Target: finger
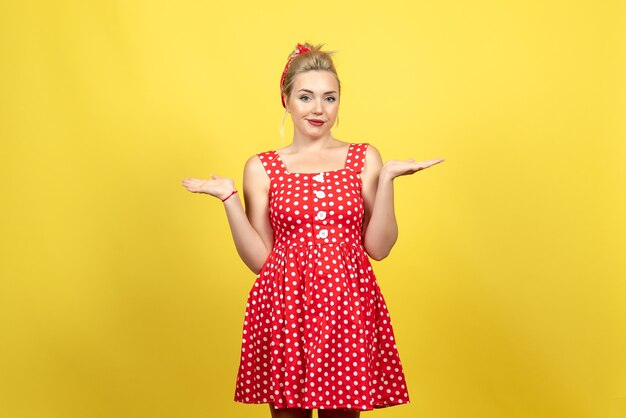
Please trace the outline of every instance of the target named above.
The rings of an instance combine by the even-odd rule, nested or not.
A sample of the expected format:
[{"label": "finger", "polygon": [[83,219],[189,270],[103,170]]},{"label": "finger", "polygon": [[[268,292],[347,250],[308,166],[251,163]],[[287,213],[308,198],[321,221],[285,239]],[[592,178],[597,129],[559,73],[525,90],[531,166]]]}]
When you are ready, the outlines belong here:
[{"label": "finger", "polygon": [[418,170],[422,170],[433,166],[435,164],[427,163],[429,164],[420,163],[422,164],[418,165]]},{"label": "finger", "polygon": [[418,163],[419,166],[423,168],[426,168],[434,165],[439,163],[443,161],[443,159],[436,159],[434,160],[429,160],[421,162]]}]

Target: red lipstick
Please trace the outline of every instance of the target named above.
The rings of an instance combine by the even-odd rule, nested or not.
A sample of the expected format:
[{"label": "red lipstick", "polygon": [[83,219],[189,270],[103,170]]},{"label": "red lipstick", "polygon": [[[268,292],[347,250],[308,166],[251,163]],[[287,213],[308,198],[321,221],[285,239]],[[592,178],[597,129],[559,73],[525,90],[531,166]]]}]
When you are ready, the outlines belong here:
[{"label": "red lipstick", "polygon": [[324,121],[315,119],[308,119],[308,122],[313,125],[316,126],[322,126],[324,123]]}]

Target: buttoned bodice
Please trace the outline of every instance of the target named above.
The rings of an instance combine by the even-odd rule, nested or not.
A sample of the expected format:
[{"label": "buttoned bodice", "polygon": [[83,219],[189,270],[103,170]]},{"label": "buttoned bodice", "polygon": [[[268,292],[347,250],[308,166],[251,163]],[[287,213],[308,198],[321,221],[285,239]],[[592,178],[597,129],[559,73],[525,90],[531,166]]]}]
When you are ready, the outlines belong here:
[{"label": "buttoned bodice", "polygon": [[313,173],[290,173],[276,151],[269,151],[258,154],[270,178],[270,198],[269,203],[271,224],[274,230],[274,246],[306,245],[307,246],[329,244],[342,245],[349,244],[360,245],[362,241],[361,235],[363,222],[364,208],[361,193],[361,179],[359,174],[363,169],[366,144],[350,144],[343,169]]}]

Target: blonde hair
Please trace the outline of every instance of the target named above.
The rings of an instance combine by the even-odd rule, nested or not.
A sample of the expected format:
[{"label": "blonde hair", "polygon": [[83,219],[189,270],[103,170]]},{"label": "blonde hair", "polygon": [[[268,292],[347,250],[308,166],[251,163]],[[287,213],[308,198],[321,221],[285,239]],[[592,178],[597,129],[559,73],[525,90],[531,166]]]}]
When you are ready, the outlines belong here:
[{"label": "blonde hair", "polygon": [[[328,71],[334,74],[338,84],[338,94],[340,97],[341,91],[341,85],[332,57],[336,51],[322,51],[323,44],[314,45],[307,43],[301,44],[310,50],[295,56],[291,61],[287,69],[283,83],[281,86],[281,93],[287,102],[291,94],[295,77],[299,74],[310,71]],[[281,143],[284,135],[284,124],[287,112],[286,109],[280,129],[281,137]],[[292,51],[288,58],[294,53]]]},{"label": "blonde hair", "polygon": [[339,88],[339,96],[341,89],[341,84],[335,67],[332,58],[336,51],[322,51],[323,44],[319,44],[315,46],[309,43],[305,43],[304,46],[311,50],[294,57],[291,61],[287,70],[283,84],[281,87],[281,92],[287,101],[290,96],[294,80],[298,74],[313,70],[322,71],[328,71],[334,74],[337,80]]}]

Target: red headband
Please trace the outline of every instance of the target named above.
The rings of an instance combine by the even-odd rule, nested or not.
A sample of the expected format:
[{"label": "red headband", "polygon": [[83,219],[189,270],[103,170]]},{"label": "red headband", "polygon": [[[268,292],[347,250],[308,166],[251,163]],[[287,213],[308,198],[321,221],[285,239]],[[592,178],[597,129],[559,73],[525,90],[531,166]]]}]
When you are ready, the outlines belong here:
[{"label": "red headband", "polygon": [[285,103],[284,98],[282,94],[282,90],[285,77],[292,59],[299,55],[304,53],[310,51],[310,48],[307,47],[298,43],[296,48],[294,51],[290,56],[282,74],[280,82],[281,94],[281,99],[283,107],[285,107]]}]

